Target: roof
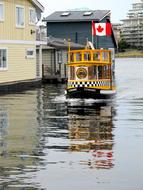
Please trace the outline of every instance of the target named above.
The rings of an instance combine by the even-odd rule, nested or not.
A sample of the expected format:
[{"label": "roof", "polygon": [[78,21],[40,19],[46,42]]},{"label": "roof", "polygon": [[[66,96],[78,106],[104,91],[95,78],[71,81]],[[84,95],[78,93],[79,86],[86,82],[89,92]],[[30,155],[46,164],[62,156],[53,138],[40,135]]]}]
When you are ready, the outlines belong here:
[{"label": "roof", "polygon": [[89,10],[87,11],[57,11],[53,13],[44,19],[43,20],[43,21],[50,22],[75,22],[73,21],[79,22],[92,21],[92,20],[96,21],[100,21],[107,16],[110,16],[110,10]]},{"label": "roof", "polygon": [[30,0],[35,7],[39,9],[40,9],[41,12],[45,11],[44,10],[44,8],[38,0]]},{"label": "roof", "polygon": [[[68,49],[69,45],[69,43],[66,39],[56,38],[55,38],[51,36],[50,35],[47,39],[47,45],[51,47],[53,47],[57,49]],[[86,46],[77,43],[71,42],[70,43],[70,48],[73,49],[84,49],[85,47]]]}]

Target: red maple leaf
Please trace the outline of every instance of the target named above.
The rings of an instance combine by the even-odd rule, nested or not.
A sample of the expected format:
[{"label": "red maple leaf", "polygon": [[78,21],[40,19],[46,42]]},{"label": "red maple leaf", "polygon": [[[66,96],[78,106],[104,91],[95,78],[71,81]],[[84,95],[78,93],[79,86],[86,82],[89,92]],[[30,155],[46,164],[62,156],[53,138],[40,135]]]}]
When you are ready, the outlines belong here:
[{"label": "red maple leaf", "polygon": [[104,28],[100,27],[102,26],[100,24],[97,29],[97,30],[99,33],[103,32]]}]

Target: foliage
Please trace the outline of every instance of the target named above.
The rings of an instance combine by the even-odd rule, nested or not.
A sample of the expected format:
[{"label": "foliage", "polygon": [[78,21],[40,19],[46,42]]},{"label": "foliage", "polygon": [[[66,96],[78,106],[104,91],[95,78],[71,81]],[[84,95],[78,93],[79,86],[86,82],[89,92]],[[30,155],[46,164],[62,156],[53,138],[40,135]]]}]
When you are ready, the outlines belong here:
[{"label": "foliage", "polygon": [[131,46],[123,39],[121,39],[118,45],[118,48],[120,52],[122,52],[129,48]]}]

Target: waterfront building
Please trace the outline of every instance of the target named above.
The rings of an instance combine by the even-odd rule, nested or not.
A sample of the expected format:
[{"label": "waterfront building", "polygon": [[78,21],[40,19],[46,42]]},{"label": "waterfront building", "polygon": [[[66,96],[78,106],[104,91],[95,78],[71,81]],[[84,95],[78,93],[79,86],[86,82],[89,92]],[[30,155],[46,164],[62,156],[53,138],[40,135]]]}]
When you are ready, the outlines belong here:
[{"label": "waterfront building", "polygon": [[95,48],[106,48],[104,49],[111,48],[116,48],[116,42],[113,31],[111,36],[95,36],[92,40],[92,21],[96,23],[110,23],[110,20],[111,14],[110,10],[90,10],[82,11],[84,10],[80,11],[57,11],[53,13],[44,19],[42,20],[46,22],[47,28],[47,36],[52,36],[56,38],[60,38],[68,40],[70,38],[72,42],[78,43],[84,45],[86,45],[87,39],[88,37],[88,40],[93,42]]},{"label": "waterfront building", "polygon": [[130,46],[135,47],[143,47],[143,0],[138,1],[140,2],[134,3],[132,5],[132,9],[129,10],[127,14],[127,18],[122,20],[123,22],[123,26],[122,37]]},{"label": "waterfront building", "polygon": [[[56,82],[64,82],[67,78],[67,71],[68,53],[69,43],[67,40],[59,38],[55,38],[51,36],[50,36],[46,38],[47,42],[47,45],[43,45],[41,46],[42,52],[42,68],[43,81]],[[73,49],[82,49],[86,47],[84,46],[76,43],[70,42],[70,48]],[[39,62],[39,46],[37,46],[37,62]],[[42,36],[41,34],[40,36]]]},{"label": "waterfront building", "polygon": [[42,5],[36,0],[21,0],[17,1],[11,0],[0,0],[0,92],[4,90],[3,87],[8,85],[7,89],[10,89],[9,85],[16,84],[21,84],[26,83],[26,85],[36,83],[41,80],[41,66],[36,64],[36,24],[40,19],[42,13],[44,9]]}]

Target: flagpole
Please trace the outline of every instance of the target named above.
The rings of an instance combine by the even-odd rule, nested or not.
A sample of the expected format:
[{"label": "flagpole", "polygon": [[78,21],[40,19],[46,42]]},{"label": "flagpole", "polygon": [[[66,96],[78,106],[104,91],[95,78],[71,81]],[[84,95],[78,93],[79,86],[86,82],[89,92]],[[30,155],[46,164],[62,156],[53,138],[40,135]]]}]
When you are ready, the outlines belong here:
[{"label": "flagpole", "polygon": [[92,28],[91,32],[92,38],[92,43],[94,46],[93,42],[94,44],[94,36],[93,32],[94,34],[93,27],[93,19],[91,23],[92,25],[91,29]]},{"label": "flagpole", "polygon": [[98,36],[96,34],[96,50],[98,47]]},{"label": "flagpole", "polygon": [[94,42],[94,38],[92,34],[92,45]]}]

